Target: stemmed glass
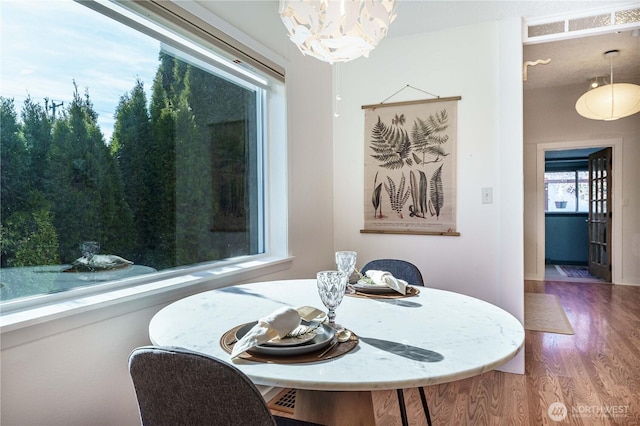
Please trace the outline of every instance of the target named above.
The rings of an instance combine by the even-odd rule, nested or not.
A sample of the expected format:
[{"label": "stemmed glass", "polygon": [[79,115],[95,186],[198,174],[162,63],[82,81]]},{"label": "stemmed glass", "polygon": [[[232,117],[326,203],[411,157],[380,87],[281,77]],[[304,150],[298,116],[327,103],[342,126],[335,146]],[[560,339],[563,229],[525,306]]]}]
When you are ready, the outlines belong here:
[{"label": "stemmed glass", "polygon": [[346,275],[347,279],[346,293],[351,294],[355,293],[355,289],[348,282],[355,269],[356,262],[357,258],[357,253],[353,251],[337,251],[335,254],[335,258],[338,270],[342,272]]},{"label": "stemmed glass", "polygon": [[343,329],[340,325],[335,323],[335,319],[336,315],[335,311],[342,301],[345,293],[345,289],[347,282],[347,277],[342,271],[322,271],[317,273],[317,286],[319,295],[322,302],[328,310],[328,325],[337,330]]},{"label": "stemmed glass", "polygon": [[100,246],[99,242],[93,241],[83,241],[80,245],[80,250],[82,254],[87,260],[91,260],[95,254],[96,255],[99,252]]}]

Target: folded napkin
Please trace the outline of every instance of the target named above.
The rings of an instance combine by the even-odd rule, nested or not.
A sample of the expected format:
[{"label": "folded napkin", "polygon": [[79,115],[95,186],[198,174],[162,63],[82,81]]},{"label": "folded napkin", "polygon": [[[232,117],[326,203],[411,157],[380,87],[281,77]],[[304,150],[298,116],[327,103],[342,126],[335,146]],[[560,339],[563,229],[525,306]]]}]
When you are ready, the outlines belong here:
[{"label": "folded napkin", "polygon": [[234,346],[231,355],[232,360],[236,358],[244,352],[256,346],[267,342],[277,337],[282,338],[292,331],[300,324],[301,318],[299,313],[296,309],[289,307],[284,307],[275,311],[269,315],[258,320],[257,324],[248,331]]},{"label": "folded napkin", "polygon": [[374,270],[368,270],[366,273],[367,276],[372,279],[375,284],[381,285],[385,285],[406,296],[406,283],[397,279],[390,273],[386,271]]},{"label": "folded napkin", "polygon": [[89,258],[83,256],[77,259],[72,263],[70,268],[63,271],[65,272],[90,272],[112,270],[124,268],[133,264],[133,262],[116,255],[106,255],[96,254]]}]

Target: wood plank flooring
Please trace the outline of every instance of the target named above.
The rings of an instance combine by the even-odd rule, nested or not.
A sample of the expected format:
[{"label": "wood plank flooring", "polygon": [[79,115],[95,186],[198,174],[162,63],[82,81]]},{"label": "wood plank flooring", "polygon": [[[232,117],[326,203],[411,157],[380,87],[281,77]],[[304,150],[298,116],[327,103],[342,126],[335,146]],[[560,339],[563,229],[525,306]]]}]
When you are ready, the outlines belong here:
[{"label": "wood plank flooring", "polygon": [[[435,386],[425,387],[434,426],[451,425],[586,425],[640,425],[640,287],[624,286],[596,283],[541,281],[525,281],[525,291],[558,295],[576,334],[571,335],[526,331],[525,342],[525,375],[519,375],[492,371],[472,378]],[[373,393],[376,423],[379,426],[401,425],[395,391]],[[409,423],[413,426],[426,425],[417,389],[405,390]]]}]

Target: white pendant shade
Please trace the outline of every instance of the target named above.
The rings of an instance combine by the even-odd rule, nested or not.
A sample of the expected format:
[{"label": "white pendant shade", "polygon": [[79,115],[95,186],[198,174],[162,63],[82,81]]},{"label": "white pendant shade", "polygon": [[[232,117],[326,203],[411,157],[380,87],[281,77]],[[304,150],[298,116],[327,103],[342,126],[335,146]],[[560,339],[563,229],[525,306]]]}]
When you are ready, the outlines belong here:
[{"label": "white pendant shade", "polygon": [[330,63],[339,62],[345,62],[363,56],[368,57],[369,52],[387,35],[389,24],[395,19],[394,8],[395,0],[280,0],[280,14],[283,22],[288,31],[291,41],[295,43],[302,53]]},{"label": "white pendant shade", "polygon": [[640,112],[640,86],[634,84],[622,83],[615,83],[602,86],[596,88],[588,91],[581,96],[576,103],[575,107],[578,113],[586,118],[600,120],[615,120],[621,118]]},{"label": "white pendant shade", "polygon": [[594,79],[591,84],[592,88],[582,95],[577,101],[575,107],[577,112],[584,117],[590,119],[610,121],[629,116],[634,114],[640,112],[640,86],[634,84],[624,83],[614,83],[613,74],[613,59],[620,55],[620,50],[610,50],[604,53],[604,57],[610,59],[610,84],[599,86],[599,82],[603,81],[601,77]]}]

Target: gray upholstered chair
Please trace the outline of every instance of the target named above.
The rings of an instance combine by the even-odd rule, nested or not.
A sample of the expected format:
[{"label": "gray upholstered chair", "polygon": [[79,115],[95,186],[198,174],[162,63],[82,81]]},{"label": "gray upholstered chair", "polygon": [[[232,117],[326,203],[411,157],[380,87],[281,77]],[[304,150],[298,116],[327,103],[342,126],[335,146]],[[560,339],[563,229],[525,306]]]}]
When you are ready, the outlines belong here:
[{"label": "gray upholstered chair", "polygon": [[206,355],[181,348],[147,346],[134,349],[129,358],[129,370],[136,392],[142,424],[146,426],[210,425],[224,426],[250,425],[254,426],[313,425],[305,422],[272,415],[260,392],[247,376],[231,364]]},{"label": "gray upholstered chair", "polygon": [[[363,275],[369,270],[378,270],[390,272],[396,278],[401,279],[414,286],[424,286],[423,278],[419,269],[413,264],[404,260],[394,259],[378,259],[367,262],[360,271]],[[403,425],[407,425],[408,423],[404,398],[404,394],[402,389],[397,390],[400,411]],[[419,387],[419,392],[428,425],[432,425],[426,397],[423,387]]]}]

